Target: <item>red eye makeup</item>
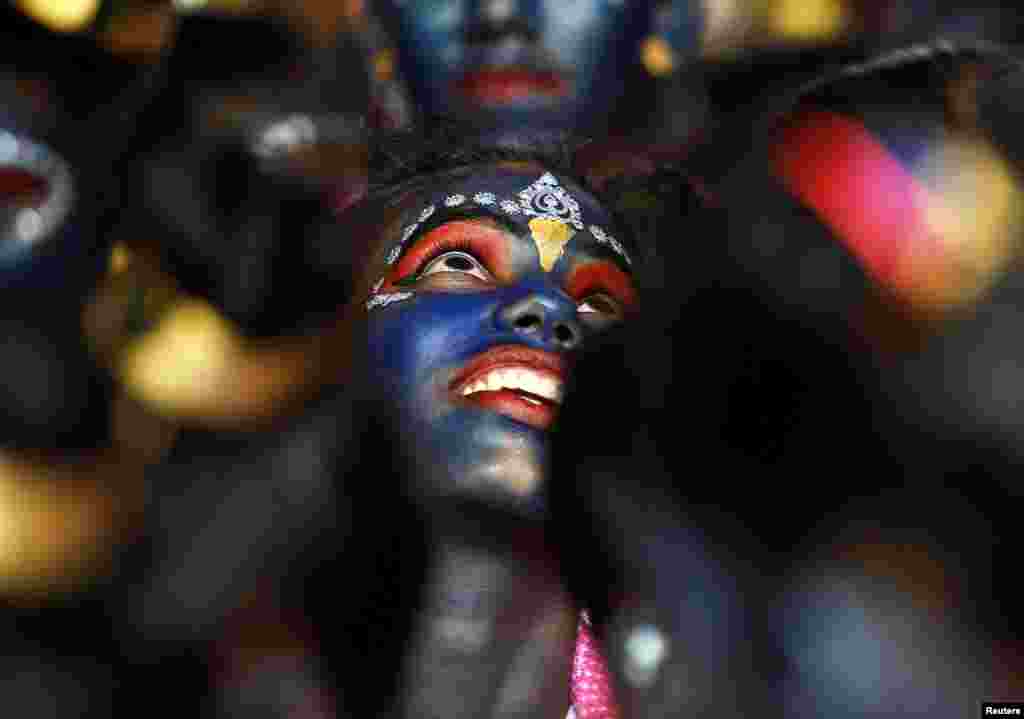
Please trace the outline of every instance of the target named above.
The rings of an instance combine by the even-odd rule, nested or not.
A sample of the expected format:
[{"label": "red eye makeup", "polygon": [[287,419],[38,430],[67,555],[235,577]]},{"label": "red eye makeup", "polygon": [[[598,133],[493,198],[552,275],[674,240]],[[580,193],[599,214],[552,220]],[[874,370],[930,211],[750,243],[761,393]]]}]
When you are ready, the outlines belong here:
[{"label": "red eye makeup", "polygon": [[431,230],[415,241],[387,275],[384,287],[390,288],[401,285],[402,281],[418,275],[431,261],[447,252],[460,251],[475,257],[498,281],[509,281],[510,277],[510,239],[508,231],[495,225],[493,221],[483,218],[452,220]]},{"label": "red eye makeup", "polygon": [[636,305],[636,292],[630,278],[612,262],[607,260],[592,260],[583,262],[570,269],[565,281],[566,292],[577,301],[581,301],[592,295],[605,294],[619,302],[622,306],[625,313],[629,314]]}]

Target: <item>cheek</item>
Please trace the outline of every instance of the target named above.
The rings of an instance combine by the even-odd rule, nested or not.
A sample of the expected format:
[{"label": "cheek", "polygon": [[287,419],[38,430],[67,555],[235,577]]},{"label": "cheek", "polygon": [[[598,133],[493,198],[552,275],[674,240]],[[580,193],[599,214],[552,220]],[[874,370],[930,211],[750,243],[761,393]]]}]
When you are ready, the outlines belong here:
[{"label": "cheek", "polygon": [[591,36],[596,32],[600,33],[605,30],[603,19],[611,13],[607,0],[544,0],[540,11],[544,33],[551,37],[579,38],[583,36]]},{"label": "cheek", "polygon": [[494,299],[482,293],[459,295],[422,293],[413,299],[372,312],[367,323],[370,358],[378,381],[395,385],[412,385],[422,382],[434,373],[452,368],[462,363],[492,339]]},{"label": "cheek", "polygon": [[438,364],[441,359],[439,350],[443,345],[446,326],[430,321],[427,313],[415,305],[416,300],[411,300],[405,307],[391,306],[372,313],[367,326],[370,358],[377,378],[383,383],[402,385],[415,381],[423,372]]},{"label": "cheek", "polygon": [[[545,4],[543,19],[544,45],[565,64],[572,63],[579,66],[591,67],[610,50],[617,25],[608,19],[612,11],[603,0],[572,0],[565,2],[551,0]],[[606,51],[599,54],[598,48]]]}]

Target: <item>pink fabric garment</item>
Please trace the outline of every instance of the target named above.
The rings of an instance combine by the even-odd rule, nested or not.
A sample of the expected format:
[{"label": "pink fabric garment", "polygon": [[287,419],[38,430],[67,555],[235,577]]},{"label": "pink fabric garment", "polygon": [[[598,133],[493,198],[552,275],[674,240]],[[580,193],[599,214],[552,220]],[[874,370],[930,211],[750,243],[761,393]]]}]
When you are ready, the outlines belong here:
[{"label": "pink fabric garment", "polygon": [[571,677],[570,699],[571,706],[567,719],[620,719],[621,713],[615,699],[611,676],[600,643],[594,635],[588,614],[583,610],[580,617]]}]

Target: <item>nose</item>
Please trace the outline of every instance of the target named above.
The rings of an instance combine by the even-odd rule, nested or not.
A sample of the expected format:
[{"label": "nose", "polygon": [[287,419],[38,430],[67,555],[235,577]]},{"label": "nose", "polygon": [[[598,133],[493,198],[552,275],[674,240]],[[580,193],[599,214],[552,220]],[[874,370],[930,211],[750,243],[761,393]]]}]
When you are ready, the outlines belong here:
[{"label": "nose", "polygon": [[471,20],[467,26],[467,40],[472,44],[490,45],[499,43],[504,39],[517,36],[527,42],[536,41],[537,33],[534,3],[528,0],[477,0],[472,5],[472,10],[469,16]]},{"label": "nose", "polygon": [[534,293],[503,306],[498,312],[498,322],[502,329],[551,345],[556,349],[564,352],[576,349],[582,341],[582,329],[575,317],[575,307],[570,311],[562,305],[567,303],[550,300]]},{"label": "nose", "polygon": [[481,0],[479,4],[480,10],[480,16],[486,21],[494,23],[501,23],[507,21],[513,17],[518,9],[516,0]]}]

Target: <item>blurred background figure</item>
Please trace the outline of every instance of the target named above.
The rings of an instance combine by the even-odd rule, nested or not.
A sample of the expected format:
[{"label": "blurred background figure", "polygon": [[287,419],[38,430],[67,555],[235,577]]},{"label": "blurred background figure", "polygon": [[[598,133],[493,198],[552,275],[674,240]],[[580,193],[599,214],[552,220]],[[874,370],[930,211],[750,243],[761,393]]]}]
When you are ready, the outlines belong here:
[{"label": "blurred background figure", "polygon": [[[229,7],[201,4],[179,8],[181,18],[159,94],[139,121],[130,186],[133,190],[117,230],[120,264],[133,270],[110,277],[92,320],[121,326],[121,342],[104,345],[101,353],[135,398],[162,416],[189,423],[231,427],[265,423],[314,393],[328,362],[323,330],[348,297],[346,256],[333,248],[346,243],[343,237],[319,237],[337,188],[365,182],[365,143],[362,136],[367,106],[367,73],[353,33],[345,30],[345,13],[335,13],[333,22],[314,23],[304,14],[283,14],[269,7]],[[109,305],[130,307],[132,312],[111,318]],[[224,54],[225,41],[243,45],[246,50]]]},{"label": "blurred background figure", "polygon": [[560,3],[507,1],[406,3],[383,0],[371,6],[391,35],[397,52],[397,71],[407,84],[415,106],[424,116],[450,114],[509,139],[526,130],[536,133],[572,130],[591,136],[612,132],[630,134],[640,130],[653,103],[650,75],[644,69],[642,51],[645,42],[659,45],[664,65],[677,56],[681,63],[693,57],[701,27],[701,9],[695,2],[627,3],[601,0]]},{"label": "blurred background figure", "polygon": [[[1019,112],[1012,91],[1022,72],[1017,57],[974,39],[961,46],[950,40],[909,46],[798,84],[742,119],[744,137],[756,133],[727,160],[712,153],[709,162],[727,177],[712,190],[729,216],[726,255],[746,287],[806,336],[781,353],[794,368],[809,336],[827,340],[836,349],[831,362],[807,365],[798,384],[828,388],[821,403],[808,394],[777,396],[786,417],[781,448],[805,498],[828,508],[829,519],[798,551],[787,550],[784,574],[793,578],[784,626],[782,698],[789,713],[812,715],[834,712],[948,711],[951,717],[1006,683],[1003,655],[1020,617],[998,577],[1020,545],[1005,523],[1004,504],[1014,496],[1021,435],[1017,416],[1004,401],[1017,393],[1017,346],[1009,324],[1018,290],[1021,234],[1019,154],[1007,124]],[[906,535],[916,537],[913,561],[956,574],[959,590],[916,576],[921,567],[904,569],[914,586],[898,586],[876,572],[883,562],[900,565]],[[879,522],[868,568],[830,554],[853,517],[859,522]],[[752,365],[776,354],[777,325],[750,333]],[[748,429],[751,446],[768,449],[777,433]],[[812,478],[824,470],[833,478],[828,489]],[[735,422],[762,411],[736,407]],[[932,678],[937,674],[957,683],[956,691]],[[825,553],[808,568],[800,558]],[[903,616],[898,632],[889,616]]]},{"label": "blurred background figure", "polygon": [[[0,5],[0,299],[0,363],[5,371],[0,386],[0,650],[2,689],[15,713],[45,717],[110,715],[121,656],[111,642],[112,620],[95,604],[96,593],[116,570],[119,548],[137,533],[144,493],[143,471],[161,458],[174,432],[124,396],[90,348],[106,336],[101,327],[92,335],[83,324],[84,311],[95,295],[112,256],[109,229],[118,222],[127,150],[139,113],[152,94],[167,33],[173,30],[173,18],[168,5],[90,3],[63,13],[35,2]],[[147,29],[125,33],[121,21],[132,16]]]},{"label": "blurred background figure", "polygon": [[998,533],[967,496],[935,486],[929,491],[926,517],[914,508],[920,501],[919,490],[892,490],[853,502],[827,518],[807,537],[808,556],[792,568],[786,590],[778,597],[778,640],[785,649],[788,667],[781,687],[786,716],[819,716],[824,711],[844,716],[959,716],[975,711],[981,698],[998,698],[1002,669],[987,640],[981,619],[993,609],[982,588],[991,587],[991,568],[985,560]]},{"label": "blurred background figure", "polygon": [[[755,284],[771,293],[798,303],[809,315],[846,317],[864,342],[912,342],[908,327],[922,328],[976,304],[1012,267],[1018,255],[1022,221],[1017,209],[1020,187],[1015,145],[1005,132],[1005,119],[1016,114],[1013,102],[992,103],[991,95],[1017,74],[1016,59],[1006,54],[936,42],[904,48],[811,80],[779,100],[754,106],[737,126],[754,123],[754,142],[709,144],[708,164],[719,177],[713,192],[722,204],[754,201],[741,213],[735,213],[727,251]],[[909,323],[888,332],[884,325],[886,316],[904,315]]]},{"label": "blurred background figure", "polygon": [[120,393],[89,348],[104,333],[90,334],[82,320],[112,257],[109,228],[116,224],[122,192],[120,177],[135,119],[150,97],[159,68],[159,52],[121,55],[97,44],[91,36],[56,32],[4,4],[0,108],[0,199],[3,219],[0,258],[0,289],[4,297],[3,319],[5,379],[0,390],[5,530],[3,558],[5,590],[47,593],[48,586],[74,584],[105,543],[120,520],[115,509],[121,499],[129,504],[141,494],[138,472],[166,444],[167,430]]},{"label": "blurred background figure", "polygon": [[[183,430],[165,460],[149,474],[151,485],[139,540],[124,551],[116,580],[101,597],[103,609],[115,619],[113,641],[131,665],[122,668],[123,681],[139,689],[170,681],[179,690],[161,701],[169,711],[216,717],[302,715],[321,717],[370,714],[393,704],[415,608],[419,605],[426,572],[427,533],[404,483],[410,475],[390,412],[351,388],[337,387],[321,393],[295,415],[278,421],[271,429],[237,431]],[[117,707],[127,716],[133,708],[129,697]]]}]

